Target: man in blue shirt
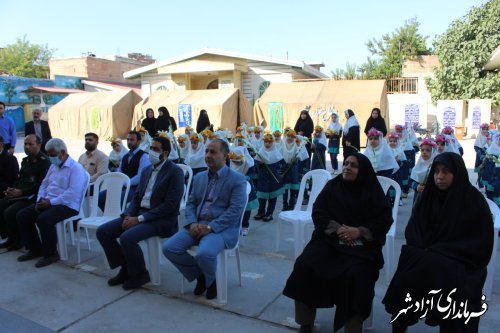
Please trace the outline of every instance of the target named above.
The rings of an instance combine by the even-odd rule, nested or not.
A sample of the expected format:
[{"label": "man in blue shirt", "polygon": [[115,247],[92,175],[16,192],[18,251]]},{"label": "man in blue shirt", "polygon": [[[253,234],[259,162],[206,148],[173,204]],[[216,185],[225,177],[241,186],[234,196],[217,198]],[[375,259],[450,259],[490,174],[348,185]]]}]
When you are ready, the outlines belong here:
[{"label": "man in blue shirt", "polygon": [[2,136],[4,140],[4,150],[9,152],[11,155],[14,153],[16,142],[16,129],[14,121],[11,118],[4,115],[5,111],[5,103],[0,101],[0,136]]},{"label": "man in blue shirt", "polygon": [[[43,180],[38,192],[36,203],[25,208],[17,213],[16,218],[20,233],[28,252],[17,259],[21,262],[42,257],[34,266],[38,268],[46,266],[59,260],[59,256],[57,252],[57,237],[55,225],[65,219],[78,214],[89,180],[89,176],[82,166],[68,155],[66,145],[61,139],[53,138],[46,143],[47,154],[52,164]],[[40,239],[36,226],[40,233]]]}]

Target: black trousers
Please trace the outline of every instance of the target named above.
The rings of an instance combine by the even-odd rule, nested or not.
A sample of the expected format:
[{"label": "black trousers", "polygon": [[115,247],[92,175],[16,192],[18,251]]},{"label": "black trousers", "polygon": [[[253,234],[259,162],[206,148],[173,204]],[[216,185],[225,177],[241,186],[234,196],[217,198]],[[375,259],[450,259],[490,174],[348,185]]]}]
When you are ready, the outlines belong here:
[{"label": "black trousers", "polygon": [[[158,235],[158,231],[153,224],[146,222],[138,224],[126,230],[122,228],[123,219],[119,218],[101,225],[96,232],[96,236],[104,250],[111,269],[122,266],[127,269],[128,274],[132,276],[140,274],[146,271],[144,256],[142,251],[138,243],[141,241]],[[118,237],[120,242],[117,241]]]},{"label": "black trousers", "polygon": [[33,203],[31,200],[18,200],[12,201],[6,198],[2,198],[0,201],[0,234],[2,238],[8,238],[10,244],[20,243],[20,238],[19,231],[16,220],[16,215],[19,211]]},{"label": "black trousers", "polygon": [[[32,204],[17,213],[16,218],[21,237],[27,249],[31,251],[41,251],[45,258],[57,253],[57,235],[55,227],[56,224],[70,217],[79,214],[76,210],[63,205],[58,205],[52,206],[41,212],[37,212],[35,209],[35,204]],[[37,226],[40,233],[41,240],[37,231]]]}]

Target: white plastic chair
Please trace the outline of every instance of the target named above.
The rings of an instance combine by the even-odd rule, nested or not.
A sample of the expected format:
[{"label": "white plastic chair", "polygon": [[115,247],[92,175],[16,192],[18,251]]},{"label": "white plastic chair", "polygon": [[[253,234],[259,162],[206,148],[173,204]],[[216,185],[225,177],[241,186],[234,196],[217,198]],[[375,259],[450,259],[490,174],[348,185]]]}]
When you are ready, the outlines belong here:
[{"label": "white plastic chair", "polygon": [[[326,184],[332,177],[328,171],[321,169],[308,171],[302,178],[298,195],[297,201],[293,210],[280,212],[276,226],[276,252],[279,252],[280,238],[280,220],[282,220],[293,224],[294,232],[294,254],[296,259],[299,256],[305,246],[304,231],[305,227],[308,223],[312,224],[312,207],[317,197]],[[302,203],[308,178],[312,180],[312,187],[307,207],[305,211],[302,210]]]},{"label": "white plastic chair", "polygon": [[181,213],[185,209],[187,201],[189,195],[189,191],[193,177],[193,173],[192,168],[188,166],[183,164],[177,164],[177,166],[181,168],[183,170],[184,174],[184,175],[188,174],[187,184],[186,182],[185,187],[184,194],[181,200],[180,209]]},{"label": "white plastic chair", "polygon": [[[236,255],[238,273],[239,279],[239,286],[243,285],[242,284],[242,279],[240,259],[239,246],[239,237],[236,245],[230,249],[225,249],[218,254],[217,259],[217,270],[216,274],[217,288],[217,299],[218,303],[223,304],[227,304],[227,294],[228,278],[227,261],[228,255],[232,256]],[[247,182],[246,194],[245,207],[248,202],[248,196],[251,190],[251,185]],[[195,255],[197,250],[198,250],[198,246],[192,246],[188,251],[191,255]],[[241,235],[241,231],[243,218],[244,214],[244,209],[243,211],[240,220],[239,230],[238,234]],[[184,293],[184,277],[182,277],[181,284],[181,293]]]},{"label": "white plastic chair", "polygon": [[483,292],[489,301],[491,298],[495,269],[497,253],[498,245],[498,235],[500,228],[500,209],[496,203],[489,199],[485,199],[488,203],[491,212],[493,216],[494,226],[494,237],[493,250],[491,258],[489,263],[487,267],[487,277],[483,288]]},{"label": "white plastic chair", "polygon": [[[161,238],[158,236],[154,236],[140,242],[142,248],[145,244],[147,252],[147,256],[146,265],[149,271],[152,285],[161,285],[161,280],[160,267],[162,258],[164,258],[161,251],[162,243],[168,238]],[[178,218],[178,229],[179,231],[182,227],[180,218]],[[186,185],[184,185],[184,193],[183,198],[186,193],[187,189]]]},{"label": "white plastic chair", "polygon": [[392,186],[396,191],[394,204],[392,210],[392,214],[393,222],[386,236],[386,243],[384,247],[385,256],[386,260],[386,282],[389,283],[393,274],[395,270],[395,244],[396,230],[398,211],[399,207],[399,203],[401,196],[401,188],[397,182],[389,178],[381,176],[377,176],[377,177],[385,195],[389,190]]},{"label": "white plastic chair", "polygon": [[[87,232],[88,229],[96,229],[103,224],[119,217],[124,210],[126,205],[126,200],[130,187],[130,178],[125,174],[117,172],[112,172],[100,176],[94,183],[94,193],[92,207],[90,216],[79,221],[77,231],[77,249],[78,263],[81,263],[80,248],[80,229],[85,228]],[[106,195],[105,208],[102,216],[98,216],[99,207],[98,206],[99,193],[104,190],[107,191]],[[125,186],[125,195],[123,201],[121,199],[122,190]],[[87,244],[90,251],[90,245],[87,234]]]},{"label": "white plastic chair", "polygon": [[61,260],[68,260],[67,241],[66,234],[66,230],[68,230],[70,234],[72,244],[74,244],[74,240],[73,227],[72,222],[75,220],[84,218],[84,212],[83,207],[85,200],[85,193],[88,191],[89,185],[90,176],[87,172],[87,184],[82,194],[82,198],[80,204],[80,209],[77,215],[71,217],[64,220],[60,222],[55,225],[58,243],[58,248],[59,256]]}]

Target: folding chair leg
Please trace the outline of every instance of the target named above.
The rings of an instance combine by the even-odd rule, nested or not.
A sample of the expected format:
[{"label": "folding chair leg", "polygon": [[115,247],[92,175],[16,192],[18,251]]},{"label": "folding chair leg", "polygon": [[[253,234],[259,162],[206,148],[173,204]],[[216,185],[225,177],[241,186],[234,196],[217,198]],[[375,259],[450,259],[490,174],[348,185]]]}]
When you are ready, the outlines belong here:
[{"label": "folding chair leg", "polygon": [[66,236],[64,220],[56,224],[56,229],[58,244],[59,255],[61,260],[68,260],[68,256],[66,242]]},{"label": "folding chair leg", "polygon": [[217,297],[218,303],[223,304],[227,303],[227,264],[227,251],[223,250],[218,254],[217,259],[217,270],[216,274],[217,288]]},{"label": "folding chair leg", "polygon": [[242,274],[241,269],[240,256],[239,247],[235,247],[237,248],[234,250],[236,255],[237,265],[239,281],[239,285],[241,288],[242,284]]},{"label": "folding chair leg", "polygon": [[147,239],[148,258],[151,281],[153,285],[160,285],[161,281],[160,272],[160,249],[158,245],[159,243],[157,237],[154,237]]},{"label": "folding chair leg", "polygon": [[79,264],[81,263],[80,242],[80,229],[81,229],[78,225],[76,234],[77,240],[77,263]]},{"label": "folding chair leg", "polygon": [[293,223],[294,233],[294,252],[295,260],[301,253],[303,248],[302,243],[303,245],[303,229],[304,227],[302,222],[301,221],[297,221]]}]

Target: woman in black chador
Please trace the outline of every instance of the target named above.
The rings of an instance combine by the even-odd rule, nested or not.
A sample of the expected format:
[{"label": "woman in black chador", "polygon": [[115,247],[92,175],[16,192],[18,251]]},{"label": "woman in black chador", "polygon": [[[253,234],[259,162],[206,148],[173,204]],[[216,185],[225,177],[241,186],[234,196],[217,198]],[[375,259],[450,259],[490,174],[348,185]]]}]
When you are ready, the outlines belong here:
[{"label": "woman in black chador", "polygon": [[[460,155],[453,153],[443,153],[434,158],[425,188],[414,207],[405,232],[406,244],[402,248],[397,269],[383,300],[387,311],[393,316],[393,332],[405,332],[408,326],[415,324],[421,316],[425,317],[428,325],[434,326],[439,325],[441,333],[478,332],[479,317],[473,318],[464,317],[464,310],[471,312],[480,313],[482,304],[482,290],[487,274],[486,268],[491,257],[493,245],[493,221],[488,205],[483,196],[469,181],[466,167]],[[436,302],[441,298],[440,306],[445,307],[449,304],[448,295],[455,306],[453,310],[438,311]],[[416,309],[416,302],[422,303],[424,299],[425,309]],[[463,313],[462,318],[449,319],[459,312]],[[425,302],[433,298],[433,307]],[[440,290],[435,296],[429,293],[433,291]],[[400,311],[410,307],[406,314]],[[448,319],[443,318],[450,312]],[[461,301],[465,307],[460,307]]]},{"label": "woman in black chador", "polygon": [[364,132],[368,137],[368,131],[372,128],[374,128],[383,133],[383,137],[386,137],[387,133],[387,129],[386,124],[384,118],[382,118],[381,114],[381,110],[378,108],[373,108],[371,112],[371,116],[368,119],[365,127]]},{"label": "woman in black chador", "polygon": [[151,137],[155,136],[156,132],[156,119],[154,116],[154,110],[150,108],[149,107],[146,111],[146,118],[141,122],[142,127],[148,131],[148,133]]},{"label": "woman in black chador", "polygon": [[334,323],[334,332],[343,327],[345,333],[362,332],[362,322],[370,315],[375,285],[384,262],[382,252],[387,232],[392,224],[391,207],[378,181],[368,158],[358,152],[348,156],[344,161],[341,175],[329,181],[317,198],[313,206],[312,217],[315,228],[311,240],[297,259],[292,272],[287,282],[283,294],[295,300],[295,319],[301,326],[299,332],[311,332],[314,324],[316,308],[326,308],[337,306]]},{"label": "woman in black chador", "polygon": [[159,115],[156,122],[156,127],[157,131],[164,131],[168,132],[170,131],[173,133],[176,129],[177,131],[177,125],[174,118],[170,116],[169,112],[167,108],[163,106],[162,106],[158,108]]},{"label": "woman in black chador", "polygon": [[208,128],[213,132],[213,125],[211,125],[208,115],[207,111],[203,109],[200,112],[197,122],[196,128],[196,132],[199,133]]}]

